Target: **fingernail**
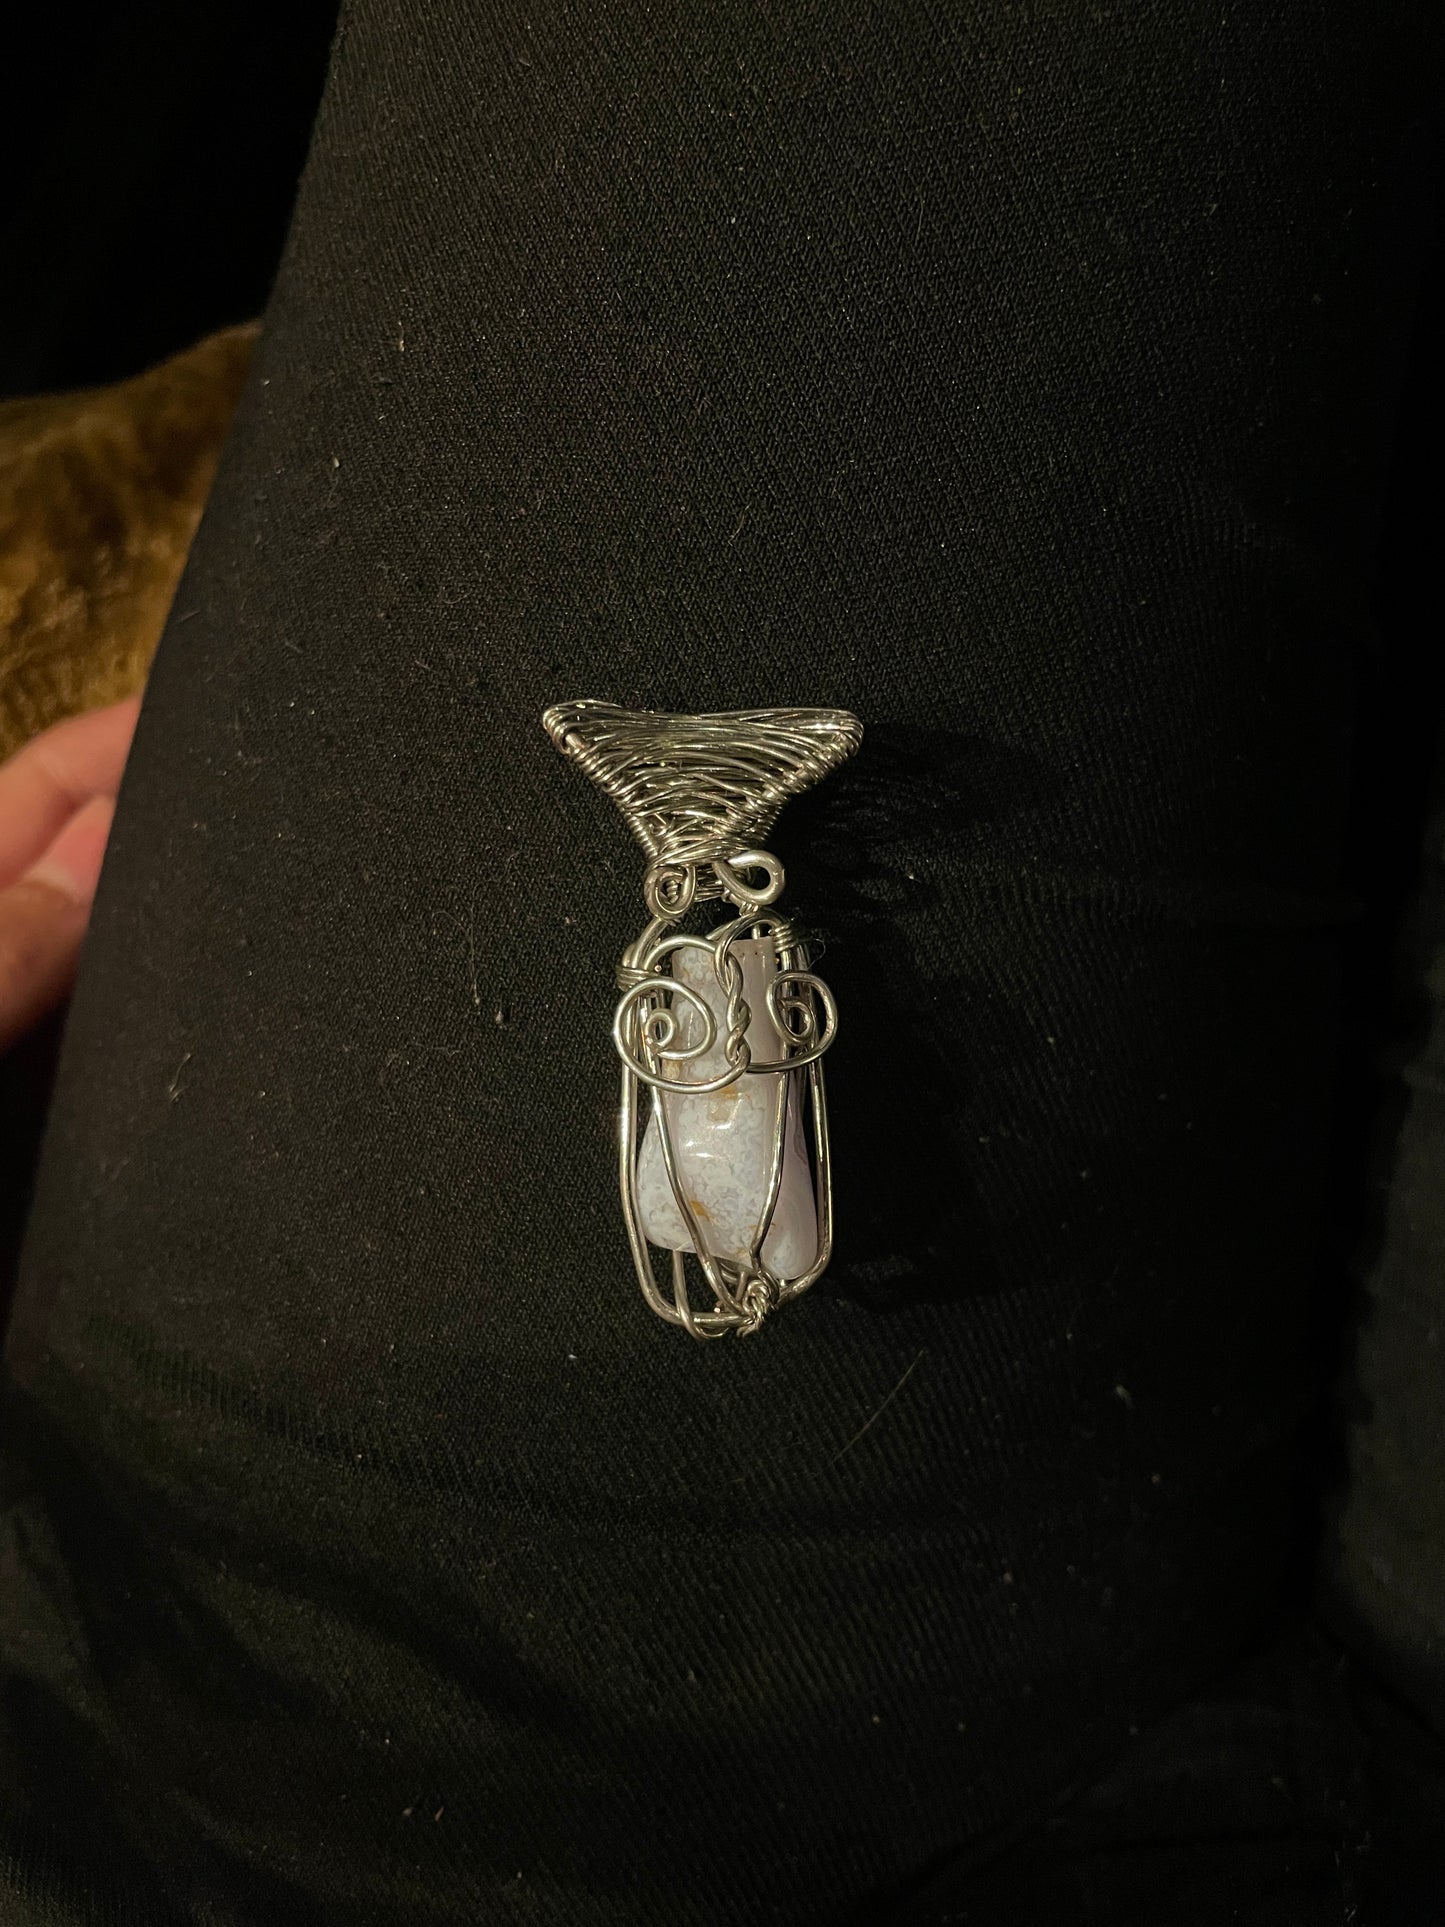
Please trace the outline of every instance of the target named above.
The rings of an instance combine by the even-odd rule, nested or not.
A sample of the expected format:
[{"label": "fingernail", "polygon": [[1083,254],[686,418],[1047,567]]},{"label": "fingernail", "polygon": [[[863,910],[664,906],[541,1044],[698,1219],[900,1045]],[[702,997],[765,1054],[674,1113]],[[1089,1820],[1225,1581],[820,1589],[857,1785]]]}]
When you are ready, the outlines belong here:
[{"label": "fingernail", "polygon": [[39,883],[62,894],[81,906],[88,906],[94,898],[115,808],[113,798],[97,796],[84,805],[70,820],[39,859],[27,871],[24,880]]}]

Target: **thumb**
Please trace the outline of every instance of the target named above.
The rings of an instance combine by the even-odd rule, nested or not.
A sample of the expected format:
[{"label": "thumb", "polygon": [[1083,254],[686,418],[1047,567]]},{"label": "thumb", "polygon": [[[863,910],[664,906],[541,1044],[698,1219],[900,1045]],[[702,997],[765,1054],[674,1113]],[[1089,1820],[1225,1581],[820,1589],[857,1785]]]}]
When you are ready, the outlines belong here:
[{"label": "thumb", "polygon": [[113,799],[96,796],[76,813],[19,881],[0,893],[0,1051],[7,1048],[61,1000],[70,986],[101,868],[114,810]]}]

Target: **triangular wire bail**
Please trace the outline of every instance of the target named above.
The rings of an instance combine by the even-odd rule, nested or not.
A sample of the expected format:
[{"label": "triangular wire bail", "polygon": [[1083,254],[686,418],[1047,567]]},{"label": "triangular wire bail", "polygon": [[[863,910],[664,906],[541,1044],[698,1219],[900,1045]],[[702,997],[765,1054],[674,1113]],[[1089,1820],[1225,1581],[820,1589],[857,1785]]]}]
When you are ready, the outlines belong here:
[{"label": "triangular wire bail", "polygon": [[851,756],[862,741],[862,724],[850,711],[826,708],[768,709],[693,715],[630,710],[593,699],[553,705],[542,716],[547,734],[620,809],[631,830],[654,863],[695,866],[762,844],[786,801],[808,789]]}]

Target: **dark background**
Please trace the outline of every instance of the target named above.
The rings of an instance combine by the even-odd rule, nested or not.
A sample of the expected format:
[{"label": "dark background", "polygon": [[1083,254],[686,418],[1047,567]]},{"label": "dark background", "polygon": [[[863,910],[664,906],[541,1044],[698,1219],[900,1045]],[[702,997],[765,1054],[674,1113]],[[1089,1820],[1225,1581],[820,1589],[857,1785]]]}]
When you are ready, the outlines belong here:
[{"label": "dark background", "polygon": [[107,382],[129,375],[221,326],[245,320],[263,310],[279,254],[322,85],[337,8],[330,0],[147,0],[130,4],[69,3],[34,9],[16,40],[7,26],[5,112],[0,118],[0,249],[7,298],[0,305],[0,394],[11,396]]}]

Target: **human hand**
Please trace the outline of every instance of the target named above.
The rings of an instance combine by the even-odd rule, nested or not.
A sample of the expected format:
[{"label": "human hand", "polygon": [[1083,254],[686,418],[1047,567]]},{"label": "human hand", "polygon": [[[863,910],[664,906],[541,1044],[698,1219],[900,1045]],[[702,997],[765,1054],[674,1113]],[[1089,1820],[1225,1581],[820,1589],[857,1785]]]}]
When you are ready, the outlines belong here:
[{"label": "human hand", "polygon": [[59,723],[32,740],[0,767],[0,1052],[11,1045],[65,996],[72,980],[104,854],[118,788],[139,708],[139,698],[132,698]]}]

